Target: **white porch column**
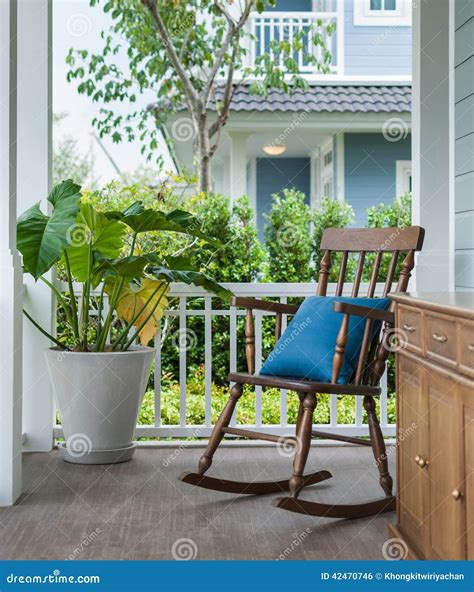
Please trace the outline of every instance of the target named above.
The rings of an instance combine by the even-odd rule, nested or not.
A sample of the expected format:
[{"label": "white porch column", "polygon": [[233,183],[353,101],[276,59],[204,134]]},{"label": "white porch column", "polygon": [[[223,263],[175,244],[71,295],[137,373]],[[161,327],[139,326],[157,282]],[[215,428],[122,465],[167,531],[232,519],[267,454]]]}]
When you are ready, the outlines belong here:
[{"label": "white porch column", "polygon": [[0,479],[0,506],[10,505],[14,503],[21,493],[21,454],[22,436],[21,413],[21,318],[22,276],[20,259],[16,251],[16,125],[17,121],[16,104],[16,59],[17,29],[16,0],[1,0],[0,5],[0,39],[1,43],[0,62],[0,273],[2,285],[0,291]]},{"label": "white porch column", "polygon": [[430,0],[430,2],[413,2],[413,59],[412,156],[413,188],[413,221],[426,229],[425,243],[416,268],[416,279],[417,289],[426,291],[447,290],[452,287],[453,273],[453,214],[452,210],[453,196],[453,142],[451,121],[453,96],[450,79],[452,59],[452,47],[450,43],[450,0]]},{"label": "white porch column", "polygon": [[247,193],[247,166],[246,145],[247,133],[233,132],[229,134],[230,140],[230,161],[229,165],[230,177],[230,195],[232,202]]},{"label": "white porch column", "polygon": [[[52,0],[20,0],[18,8],[18,27],[20,43],[18,49],[18,212],[23,211],[38,201],[42,202],[43,211],[47,211],[47,198],[50,188],[51,169],[52,91],[51,58]],[[53,440],[53,406],[52,393],[43,354],[49,343],[29,321],[25,319],[23,338],[23,431],[25,435],[24,449],[28,451],[51,451]],[[53,332],[52,301],[50,290],[40,282],[35,283],[30,277],[25,275],[24,308],[49,332]]]}]

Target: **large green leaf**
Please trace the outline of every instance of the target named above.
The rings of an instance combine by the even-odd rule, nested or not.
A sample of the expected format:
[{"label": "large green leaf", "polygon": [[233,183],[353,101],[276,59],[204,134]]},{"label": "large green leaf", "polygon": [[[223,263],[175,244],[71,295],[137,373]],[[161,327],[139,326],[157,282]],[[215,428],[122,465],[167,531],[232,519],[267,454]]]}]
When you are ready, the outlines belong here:
[{"label": "large green leaf", "polygon": [[150,256],[146,255],[141,256],[130,256],[117,259],[107,259],[99,260],[94,269],[94,273],[97,278],[97,284],[103,279],[112,276],[122,277],[128,281],[141,278],[145,267],[150,263]]},{"label": "large green leaf", "polygon": [[71,228],[75,223],[79,210],[80,186],[71,181],[67,180],[54,187],[48,198],[54,209],[50,217],[41,212],[39,203],[35,204],[19,217],[17,224],[17,247],[23,257],[24,269],[37,279],[51,268],[60,258],[68,243],[68,236]]},{"label": "large green leaf", "polygon": [[88,271],[89,251],[92,247],[93,259],[108,258],[114,258],[118,257],[123,246],[123,238],[127,228],[119,222],[108,219],[104,214],[97,212],[91,204],[82,204],[80,210],[75,227],[71,229],[68,237],[70,246],[66,249],[72,273],[78,281],[82,282],[88,280]]},{"label": "large green leaf", "polygon": [[122,212],[118,211],[108,212],[107,217],[120,221],[128,225],[133,231],[138,233],[156,231],[167,231],[181,233],[203,239],[210,243],[216,243],[201,231],[201,225],[199,219],[187,212],[180,210],[175,210],[167,214],[151,209],[145,209],[140,202],[136,202]]},{"label": "large green leaf", "polygon": [[206,290],[215,294],[225,300],[229,300],[233,293],[228,290],[203,273],[193,271],[177,269],[172,269],[161,266],[155,266],[150,268],[149,267],[149,272],[157,279],[165,280],[169,283],[174,282],[183,283],[202,287]]}]

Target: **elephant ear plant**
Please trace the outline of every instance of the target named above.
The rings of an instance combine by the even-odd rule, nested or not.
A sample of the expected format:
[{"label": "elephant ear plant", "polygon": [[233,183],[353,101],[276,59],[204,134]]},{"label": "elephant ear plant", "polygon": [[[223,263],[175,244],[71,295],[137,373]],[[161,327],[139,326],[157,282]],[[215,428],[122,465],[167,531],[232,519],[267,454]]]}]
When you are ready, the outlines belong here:
[{"label": "elephant ear plant", "polygon": [[[197,218],[185,211],[177,210],[167,213],[145,208],[141,202],[136,202],[123,211],[99,211],[81,197],[81,187],[71,180],[66,180],[54,187],[48,197],[51,213],[45,215],[37,204],[26,211],[17,221],[17,246],[23,257],[24,270],[37,280],[45,283],[54,293],[71,339],[52,336],[25,311],[25,316],[57,346],[46,351],[46,359],[61,416],[65,442],[59,446],[64,460],[81,464],[122,462],[131,458],[135,450],[133,436],[139,408],[146,386],[154,349],[146,347],[157,332],[167,301],[170,282],[181,282],[200,286],[224,299],[230,296],[229,292],[193,266],[189,255],[165,256],[158,251],[144,251],[139,243],[153,244],[152,235],[161,232],[179,233],[193,241],[208,241]],[[64,291],[46,275],[54,266],[59,276],[68,286]],[[139,241],[142,233],[151,233],[146,241]],[[79,288],[81,296],[76,300],[75,293]]]},{"label": "elephant ear plant", "polygon": [[[23,257],[24,270],[49,286],[56,298],[74,342],[71,350],[88,352],[125,351],[138,339],[145,346],[155,334],[166,305],[170,282],[181,282],[200,286],[226,299],[229,295],[226,289],[194,268],[188,256],[164,257],[158,252],[138,253],[137,240],[142,233],[163,231],[183,234],[210,242],[200,229],[199,219],[185,211],[175,210],[167,214],[151,209],[145,209],[141,202],[136,202],[123,211],[98,212],[91,204],[81,202],[81,188],[71,180],[66,180],[54,187],[48,198],[51,208],[51,215],[42,213],[37,203],[17,219],[17,246]],[[44,276],[54,265],[59,265],[68,285],[69,298],[65,297],[57,287]],[[101,286],[97,309],[94,315],[95,337],[91,339],[91,322],[90,313],[93,308],[92,292]],[[49,334],[25,311],[25,315],[59,348],[67,350],[67,345]],[[81,284],[80,307],[74,296],[74,285]],[[112,326],[117,317],[122,323],[109,342]]]}]

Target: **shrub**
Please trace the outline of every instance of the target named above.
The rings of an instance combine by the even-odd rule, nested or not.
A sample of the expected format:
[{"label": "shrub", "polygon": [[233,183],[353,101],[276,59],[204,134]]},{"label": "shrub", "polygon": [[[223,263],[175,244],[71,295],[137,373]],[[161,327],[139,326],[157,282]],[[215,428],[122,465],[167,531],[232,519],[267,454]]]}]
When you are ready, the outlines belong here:
[{"label": "shrub", "polygon": [[[189,374],[187,382],[186,411],[186,425],[203,425],[205,420],[204,368],[200,365],[195,372]],[[161,401],[161,417],[163,425],[179,425],[180,405],[180,393],[179,384],[168,375],[164,375],[162,380]],[[280,412],[281,395],[279,390],[271,388],[262,393],[262,420],[264,424],[279,424],[281,419]],[[250,387],[246,387],[237,408],[237,419],[238,423],[251,425],[255,423],[255,393]],[[342,424],[351,424],[355,422],[355,397],[340,395],[338,399],[338,410],[337,423]],[[229,397],[229,388],[227,384],[221,386],[212,384],[212,422],[215,423]],[[154,392],[150,390],[146,392],[139,416],[139,425],[154,425]],[[329,395],[320,395],[314,417],[314,424],[329,424]],[[297,394],[289,391],[287,402],[287,416],[289,424],[295,424],[297,416],[299,403]],[[388,423],[395,423],[395,397],[390,397],[388,401]],[[362,420],[367,421],[366,415],[364,411]],[[379,401],[376,400],[377,410],[379,410]]]},{"label": "shrub", "polygon": [[311,253],[312,249],[310,229],[311,217],[310,206],[306,203],[304,194],[295,190],[284,189],[281,195],[277,194],[273,195],[272,207],[269,214],[265,215],[267,222],[265,228],[265,242],[268,252],[269,263],[267,281],[274,282],[310,282],[315,275],[311,265]]},{"label": "shrub", "polygon": [[[319,274],[322,253],[320,246],[323,233],[326,228],[342,228],[351,224],[354,220],[354,212],[352,206],[346,202],[343,202],[326,197],[322,199],[313,212],[314,229],[312,238],[313,260],[316,273]],[[336,281],[340,265],[341,255],[339,254],[333,257],[332,266],[330,274],[330,281]],[[347,268],[347,278],[350,279],[354,269],[354,262],[351,258]]]},{"label": "shrub", "polygon": [[252,208],[248,197],[244,196],[237,200],[231,208],[229,197],[214,193],[201,194],[190,198],[187,204],[191,211],[197,215],[202,222],[202,229],[209,237],[217,239],[221,245],[219,249],[214,249],[211,258],[208,248],[204,245],[197,255],[203,268],[217,277],[219,282],[252,282],[257,280],[262,274],[265,264],[265,249],[258,239]]}]

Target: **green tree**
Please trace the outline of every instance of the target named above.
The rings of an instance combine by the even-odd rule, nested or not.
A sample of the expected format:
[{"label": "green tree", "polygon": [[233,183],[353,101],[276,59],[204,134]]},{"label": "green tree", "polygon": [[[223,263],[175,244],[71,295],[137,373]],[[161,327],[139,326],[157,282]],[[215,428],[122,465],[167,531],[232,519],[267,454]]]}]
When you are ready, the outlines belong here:
[{"label": "green tree", "polygon": [[[319,273],[321,258],[323,253],[320,246],[323,233],[326,228],[343,228],[350,225],[354,220],[354,212],[352,207],[349,203],[326,197],[321,200],[313,212],[314,229],[313,234],[313,261],[316,273]],[[339,270],[341,257],[339,253],[333,257],[330,275],[330,281],[336,281]],[[350,278],[354,267],[354,262],[352,258],[348,262],[348,266],[346,270],[347,278]]]},{"label": "green tree", "polygon": [[314,271],[311,264],[312,243],[310,226],[311,222],[311,211],[304,194],[293,189],[284,189],[282,195],[274,194],[270,213],[265,215],[266,220],[265,231],[265,242],[268,252],[269,261],[268,272],[268,281],[275,282],[309,282],[314,278]]},{"label": "green tree", "polygon": [[[103,105],[100,116],[93,121],[101,136],[111,135],[114,142],[138,137],[142,143],[142,152],[151,160],[158,149],[159,128],[169,117],[185,105],[188,111],[195,142],[196,165],[200,191],[212,190],[211,161],[219,145],[222,129],[228,119],[237,73],[240,81],[253,80],[251,92],[265,94],[269,88],[278,88],[287,92],[294,88],[305,88],[309,84],[300,74],[296,53],[310,46],[321,50],[304,56],[304,64],[312,64],[321,72],[328,72],[331,56],[325,44],[325,37],[334,31],[336,25],[318,22],[314,28],[306,26],[293,34],[291,41],[284,39],[271,41],[267,52],[257,56],[252,67],[247,66],[248,45],[245,39],[249,37],[247,24],[252,11],[263,12],[266,6],[276,6],[276,0],[201,0],[90,0],[91,7],[102,4],[103,10],[111,15],[113,23],[109,31],[102,33],[104,44],[100,53],[71,49],[66,60],[69,66],[68,80],[78,82],[77,90]],[[124,71],[117,63],[116,56],[121,50],[125,42],[128,69]],[[116,112],[114,105],[118,102],[128,102],[131,110],[125,115]],[[141,98],[145,94],[149,97],[151,91],[157,99],[156,107],[150,108]],[[217,85],[223,85],[222,100],[216,100]],[[209,110],[211,102],[215,107],[215,114],[211,116]]]},{"label": "green tree", "polygon": [[63,179],[73,179],[77,184],[86,185],[90,188],[95,186],[95,182],[93,173],[94,159],[91,152],[85,154],[80,151],[77,145],[77,141],[69,135],[60,136],[58,128],[60,124],[68,115],[67,113],[57,113],[53,115],[53,126],[54,134],[52,168],[52,177],[53,185],[58,185]]}]

